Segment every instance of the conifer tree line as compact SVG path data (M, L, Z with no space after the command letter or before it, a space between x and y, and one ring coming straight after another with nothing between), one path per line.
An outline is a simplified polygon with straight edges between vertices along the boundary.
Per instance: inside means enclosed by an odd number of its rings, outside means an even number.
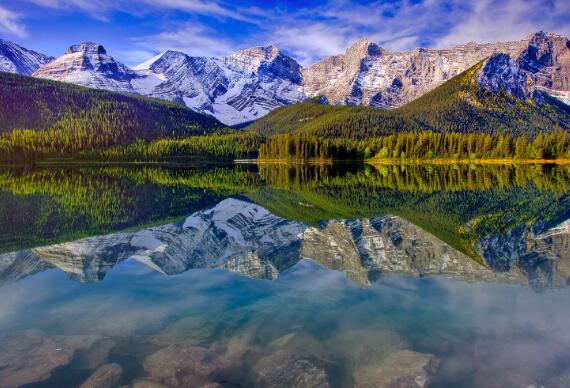
M400 133L366 139L324 138L318 136L301 134L286 134L273 136L260 146L259 159L291 159L295 160L318 159L367 159L371 158L382 159L514 159L539 160L570 159L570 140L566 131L558 129L550 133L538 135L532 140L524 136L517 137L501 134L494 135L482 133L437 133L432 131Z
M102 144L82 135L84 131L74 132L75 136L62 137L57 130L44 131L16 130L9 135L0 138L0 162L34 162L46 157L71 157L82 160L133 160L204 159L231 160L239 158L251 158L302 161L312 159L329 160L379 160L492 159L541 160L570 159L570 139L566 131L560 130L538 135L532 140L524 136L516 137L500 134L493 135L481 133L437 133L432 131L400 133L366 139L336 138L326 138L298 133L278 135L267 137L251 132L233 132L183 138L168 138L151 141L137 140L130 144L117 145L111 140Z

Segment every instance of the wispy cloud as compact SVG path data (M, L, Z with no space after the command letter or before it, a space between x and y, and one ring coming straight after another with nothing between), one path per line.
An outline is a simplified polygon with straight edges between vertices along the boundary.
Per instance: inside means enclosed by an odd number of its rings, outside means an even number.
M125 50L117 53L117 58L120 58L122 62L130 66L134 66L139 64L147 60L157 54L157 51L141 50Z
M154 55L158 52L169 50L175 50L183 52L193 56L220 56L235 51L236 45L226 38L218 34L212 29L199 23L186 23L180 28L173 31L166 31L155 35L138 37L133 39L137 46L142 47L150 51L154 51Z
M254 22L256 13L254 8L241 8L224 4L215 0L101 0L97 1L87 0L26 0L29 2L41 6L56 9L83 11L100 20L109 20L108 15L115 11L119 11L128 12L137 15L142 15L154 12L158 10L169 10L180 11L195 15L203 15L224 18L229 18L241 21Z
M0 31L6 32L6 33L14 35L18 37L23 37L27 36L27 30L25 26L21 21L22 15L12 11L0 5Z
M552 1L536 0L473 0L468 3L469 7L463 14L457 16L457 23L440 39L434 43L440 47L449 46L470 41L489 42L500 40L516 40L538 30L542 30L564 34L570 33L570 4L566 1L556 0Z
M351 0L325 0L309 5L293 5L282 2L271 6L262 0L250 0L250 6L227 0L102 0L95 2L88 0L20 0L20 1L60 10L83 12L98 20L112 22L114 13L144 20L145 28L118 39L124 47L124 60L131 63L138 58L167 49L181 50L191 55L217 56L230 54L241 48L260 45L275 44L306 66L327 56L341 53L360 37L366 37L391 50L408 50L417 47L447 47L470 41L490 41L519 39L540 29L570 35L570 2L563 0L378 0L371 1ZM13 30L25 31L17 18L3 17L0 23L11 24Z
M286 50L301 63L307 64L324 57L341 53L353 42L358 38L358 33L340 26L333 30L327 23L319 22L321 23L307 23L297 26L279 26L271 28L270 35L271 43Z

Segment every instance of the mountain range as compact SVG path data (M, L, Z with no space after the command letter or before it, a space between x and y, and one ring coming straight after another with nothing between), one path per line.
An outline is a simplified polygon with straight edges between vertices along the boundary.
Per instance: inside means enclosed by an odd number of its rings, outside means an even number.
M361 39L347 49L345 53L329 57L305 68L274 46L249 48L224 57L195 57L176 51L166 51L131 69L117 61L100 44L88 42L71 46L64 55L56 59L25 49L11 42L0 40L0 71L5 71L114 91L135 93L182 103L196 111L214 116L226 125L236 125L255 120L280 107L304 101L309 98L320 96L330 105L362 105L389 108L396 108L415 100L459 74L483 61L482 70L476 75L479 86L491 91L503 90L522 100L531 99L540 104L546 94L570 105L570 43L566 37L540 31L517 41L479 44L473 42L447 49L418 49L400 52L385 50L370 40Z

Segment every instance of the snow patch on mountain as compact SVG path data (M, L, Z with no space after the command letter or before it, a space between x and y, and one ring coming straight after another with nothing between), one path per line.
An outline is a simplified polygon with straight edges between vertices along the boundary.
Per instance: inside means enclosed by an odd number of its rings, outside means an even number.
M12 42L0 39L0 71L5 72L26 75L31 75L34 71L54 59L46 55L38 53L20 46Z
M91 42L87 42L71 46L64 55L43 66L32 74L35 77L56 80L101 89L124 92L135 92L131 82L135 78L139 77L137 73L115 60L107 54L103 46L99 44Z
M227 125L232 125L254 120L263 116L278 107L302 101L306 98L302 90L299 64L272 46L242 50L230 56L220 58L192 57L180 52L167 51L133 68L146 77L155 77L165 82L156 85L150 93L138 89L140 93L184 103L196 111L212 115Z

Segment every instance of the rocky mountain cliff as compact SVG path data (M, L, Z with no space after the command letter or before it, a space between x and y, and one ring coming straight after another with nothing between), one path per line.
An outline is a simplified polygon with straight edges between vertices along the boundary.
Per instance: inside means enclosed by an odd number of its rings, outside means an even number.
M480 239L479 250L489 266L484 266L418 227L399 217L389 216L353 221L332 220L315 227L277 217L258 205L244 200L230 198L207 210L197 212L181 222L150 228L135 232L111 234L9 254L0 255L0 273L3 279L0 284L9 282L51 267L56 267L68 273L72 279L89 282L101 280L114 265L126 259L136 260L163 274L174 275L195 268L221 268L237 272L247 277L273 279L303 259L310 259L328 268L342 271L359 284L368 285L380 277L392 274L410 274L416 276L441 275L468 281L490 281L528 284L539 290L552 287L566 287L570 274L570 229L567 222L544 233L531 233L527 227L503 236L491 236ZM14 259L17 255L27 259L19 274L14 276Z
M30 75L39 68L54 59L53 58L22 47L12 42L0 39L0 72L16 73L17 74Z
M570 88L568 84L570 73L570 44L567 38L549 33L539 32L518 41L480 44L472 42L447 49L420 49L404 52L394 52L382 49L369 40L361 39L348 49L345 54L330 57L302 70L304 79L304 91L309 97L324 95L331 104L344 104L367 105L391 108L403 105L417 98L478 63L489 58L481 84L492 88L505 87L508 92L515 92L516 96L539 89L570 104ZM522 92L520 83L528 79L534 86Z
M322 96L332 105L366 105L389 108L399 107L423 95L481 61L486 61L478 77L479 85L491 91L503 89L519 98L533 97L540 104L542 94L547 93L570 105L570 43L566 37L539 31L519 41L478 44L473 42L447 49L419 49L403 52L389 51L366 39L359 40L342 54L330 57L305 68L273 46L250 48L221 58L193 57L177 51L167 51L131 69L114 60L100 44L84 43L71 46L66 54L35 71L34 76L116 91L133 92L183 103L196 111L212 115L229 126L254 120L281 106L297 103L311 97Z
M99 44L91 42L79 43L68 48L64 55L52 61L34 72L33 75L35 77L60 81L101 89L124 92L136 92L130 82L139 76L136 73L122 64L114 60L113 57L109 56L103 46Z
M135 89L144 94L181 102L200 112L211 114L226 124L232 125L254 120L263 116L278 107L302 101L305 97L301 90L300 65L273 46L242 50L230 56L218 58L192 57L182 53L173 51L166 52L134 68L145 76L135 82Z

